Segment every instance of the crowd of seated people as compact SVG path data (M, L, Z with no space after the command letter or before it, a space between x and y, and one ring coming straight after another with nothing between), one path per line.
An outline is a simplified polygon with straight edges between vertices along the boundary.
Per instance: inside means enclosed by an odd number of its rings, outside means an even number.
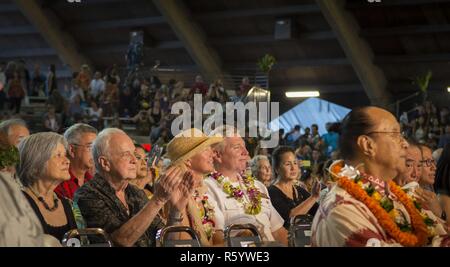
M27 231L10 237L0 245L42 245L60 243L65 233L72 229L102 228L115 246L155 246L157 233L167 226L187 226L195 231L202 246L226 246L224 231L228 225L248 223L255 226L264 243L288 245L288 232L295 217L308 214L315 218L312 224L312 246L362 246L369 245L392 246L445 246L449 244L448 234L450 205L449 171L450 139L449 114L447 106L439 110L429 101L397 118L385 110L373 107L355 108L343 121L308 127L297 125L288 132L281 128L278 147L265 149L258 138L248 137L233 127L219 127L209 134L195 128L172 136L170 108L176 100L192 104L193 93L200 93L207 99L224 102L230 99L221 82L217 81L208 86L199 75L191 88L186 90L182 81L171 80L167 86L154 78L134 81L131 85L124 85L116 67L111 68L104 76L97 70L93 76L89 67L85 65L74 76L70 86L60 91L53 65L46 79L37 66L24 95L43 94L48 96L48 113L43 116L45 131L31 134L26 122L17 118L5 120L0 123L1 150L1 181L4 185L2 211L14 203L17 210L7 211L13 214L28 210L27 219L17 223L7 218L0 218L0 226L27 227ZM158 145L164 149L164 156L157 166L149 161L149 151L121 129L120 117L126 117L136 124L138 135L148 136L152 146ZM237 90L241 96L250 89L247 78ZM171 234L170 239L187 239L186 234ZM11 77L26 84L27 80L13 73ZM319 135L320 127L326 128L327 133ZM417 215L425 218L424 223L417 221Z
M272 153L272 169L266 155L258 155L252 160L255 179L248 171L250 156L244 139L234 127L219 127L208 136L197 129L191 129L173 137L166 147L166 157L169 163L155 172L149 163L145 148L137 144L121 129L107 128L98 133L94 127L86 124L76 124L67 129L63 135L51 132L29 134L25 122L18 120L2 122L3 151L9 151L10 162L2 158L2 179L8 179L8 184L23 193L6 192L22 204L21 208L33 210L27 221L39 226L23 240L12 240L12 245L31 244L43 236L50 236L61 242L65 233L72 229L83 228L102 228L116 246L156 246L157 231L167 226L181 225L191 227L197 233L202 246L224 246L224 231L227 225L248 223L257 227L263 241L287 245L290 223L295 216L306 214L314 215L312 245L323 246L366 245L369 239L376 238L379 245L441 245L448 245L446 214L449 201L444 197L448 192L448 157L450 145L445 146L437 168L430 149L424 145L413 141L407 142L400 132L400 126L389 112L378 108L368 107L353 110L343 122L340 143L343 161L319 164L317 173L311 172L312 186L301 187L300 179L306 183L308 179L301 179L301 165L305 161L297 156L294 148L280 144ZM371 219L360 213L367 201L358 194L370 194L369 200L393 202L386 215L395 217L399 213L409 213L402 225L413 229L404 233L412 236L411 241L404 241L393 232L378 230L388 226L382 224L377 212L370 213ZM351 206L336 204L336 197L346 199ZM397 188L401 189L416 202L405 200ZM184 234L172 234L172 239L185 239ZM421 228L416 215L426 218ZM427 234L432 243L421 240L421 235ZM329 184L321 175L334 177ZM350 217L354 223L350 228L346 222ZM374 220L381 223L373 228ZM266 178L273 173L276 179ZM386 187L392 190L388 195ZM337 230L340 234L330 234ZM391 194L398 196L391 199ZM361 186L361 190L353 188Z

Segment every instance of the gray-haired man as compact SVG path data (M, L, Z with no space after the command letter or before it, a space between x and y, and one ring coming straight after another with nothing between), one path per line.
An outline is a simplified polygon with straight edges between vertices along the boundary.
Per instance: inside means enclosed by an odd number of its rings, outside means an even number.
M8 136L8 141L10 145L13 145L17 147L22 139L30 135L30 133L25 122L21 119L10 119L0 123L0 132L2 132Z
M58 195L66 198L73 199L76 190L93 177L89 170L93 169L94 163L92 153L92 147L97 135L97 130L93 127L89 125L81 123L79 123L72 126L65 131L64 137L68 144L67 151L70 162L69 172L71 177L71 179L60 184L55 190Z
M180 168L171 168L163 174L155 185L155 191L153 197L149 200L143 191L128 183L136 177L136 167L137 159L135 155L135 147L133 141L120 129L110 128L102 131L94 142L93 151L93 156L96 169L96 175L92 180L84 184L76 193L74 198L88 227L93 228L102 228L109 234L116 245L123 246L154 246L157 230L165 226L158 215L159 211L171 197L175 196L173 199L192 189L184 186Z

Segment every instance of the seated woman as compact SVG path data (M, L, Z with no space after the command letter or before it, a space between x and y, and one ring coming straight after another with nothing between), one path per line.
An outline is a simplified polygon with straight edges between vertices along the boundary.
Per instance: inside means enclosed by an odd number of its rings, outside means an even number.
M70 179L69 168L69 160L66 155L66 142L62 136L55 133L46 132L34 134L26 138L20 143L19 148L20 162L18 166L18 175L24 187L24 194L42 224L45 233L53 236L60 241L61 241L65 233L77 227L69 200L65 198L60 198L54 193L54 189L62 182Z
M260 181L267 187L271 186L272 180L272 168L269 160L267 156L263 155L258 155L252 158L251 163L250 162L252 174L254 176Z
M130 182L139 188L139 189L143 190L149 199L152 197L152 189L150 183L151 183L153 179L153 175L152 171L150 171L147 164L148 164L148 157L147 157L145 149L139 144L135 143L135 155L137 159L136 166L137 173L136 178Z
M443 211L440 219L446 220L447 228L448 226L450 230L450 144L447 144L444 149L440 158L437 165L436 176L436 181L434 185L435 189L439 196Z
M32 210L30 206L21 192L20 187L15 181L14 172L15 174L15 166L19 160L19 154L16 148L9 144L7 135L0 132L0 222L0 247L26 247L44 246L43 238L44 236L41 224Z
M318 206L317 202L320 194L320 183L316 181L312 187L312 195L300 186L296 186L294 182L298 179L299 171L298 162L295 155L295 151L291 147L282 146L273 151L273 167L276 174L277 175L276 182L268 188L268 191L273 205L284 220L284 227L289 230L290 223L290 219L294 218L298 215L310 214L314 216L317 210Z
M216 204L206 193L207 189L203 182L204 176L214 171L212 145L221 142L223 138L217 137L208 137L197 129L189 129L174 137L167 147L167 154L171 161L171 166L179 166L184 174L184 183L194 182L194 192L187 192L178 199L178 206L169 206L169 214L168 221L171 225L176 223L193 228L197 232L202 246L223 245L223 228L224 219L222 214L215 210ZM185 239L184 234L177 238ZM170 203L177 203L173 201Z

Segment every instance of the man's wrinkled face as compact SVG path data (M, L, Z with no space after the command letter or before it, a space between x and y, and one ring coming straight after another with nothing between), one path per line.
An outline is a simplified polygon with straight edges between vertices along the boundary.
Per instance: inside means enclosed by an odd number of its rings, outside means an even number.
M13 145L17 147L22 139L29 136L30 134L29 130L25 127L21 125L14 125L10 127L8 133L8 140L11 146L12 145Z
M407 150L406 157L406 170L404 174L404 175L406 179L406 183L413 182L418 182L419 179L421 175L421 155L420 150L418 147L414 146L409 146Z
M373 120L374 127L364 136L368 136L367 144L368 144L366 153L370 154L373 162L377 164L388 177L384 178L393 178L398 176L400 168L405 168L406 164L406 152L408 145L401 132L400 126L395 117L389 112L385 110L377 108L372 108L368 110L369 117Z
M84 168L91 168L94 166L94 162L92 154L92 147L97 135L94 133L82 133L77 143L69 144L71 147L71 154L72 160L79 161Z
M247 149L246 149L244 140L239 136L234 136L232 137L228 137L224 138L222 150L217 151L218 155L217 160L221 166L228 169L239 173L245 171L248 162L250 158Z
M135 179L137 175L137 159L135 155L135 147L131 139L127 135L123 134L114 134L111 138L109 144L110 144L109 153L110 151L109 160L109 172L117 178L126 180Z

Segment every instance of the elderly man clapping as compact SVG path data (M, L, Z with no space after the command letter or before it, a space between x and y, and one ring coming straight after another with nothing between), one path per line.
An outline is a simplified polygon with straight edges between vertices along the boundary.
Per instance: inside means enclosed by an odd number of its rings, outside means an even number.
M128 182L136 178L136 164L135 147L131 139L121 129L109 128L100 133L94 143L93 150L93 156L96 168L96 176L90 181L84 184L76 193L75 198L88 227L96 227L104 229L111 237L114 243L119 246L155 246L156 231L164 226L158 215L159 211L172 196L182 194L183 190L192 190L184 187L192 183L182 183L181 171L177 168L168 169L155 186L154 196L149 201L144 192Z

